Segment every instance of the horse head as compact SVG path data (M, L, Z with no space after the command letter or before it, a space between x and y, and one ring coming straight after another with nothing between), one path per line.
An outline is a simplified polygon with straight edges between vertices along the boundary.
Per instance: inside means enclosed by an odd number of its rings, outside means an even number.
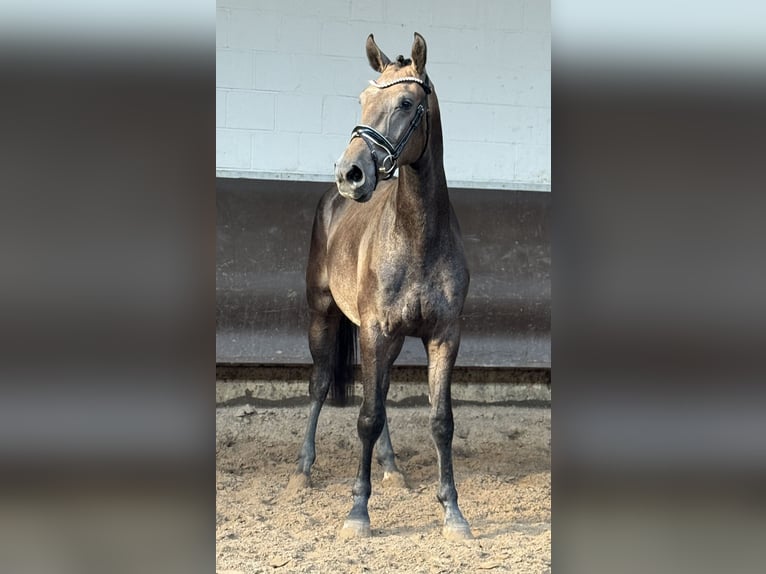
M426 60L426 42L420 34L415 33L410 58L399 57L393 62L378 47L371 33L366 41L366 52L371 67L382 75L359 94L362 109L361 124L354 127L349 144L335 165L335 175L339 193L347 198L362 202L370 198L379 181L391 178L398 167L415 163L424 153L428 144L428 98L432 90L425 68Z

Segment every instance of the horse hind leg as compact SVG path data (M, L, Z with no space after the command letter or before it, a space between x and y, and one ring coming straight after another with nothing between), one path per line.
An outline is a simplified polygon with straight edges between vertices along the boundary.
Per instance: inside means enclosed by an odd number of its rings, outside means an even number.
M313 363L309 386L310 404L308 421L296 468L290 479L286 490L288 494L310 487L310 481L311 469L316 459L315 441L318 419L332 381L338 354L337 343L339 326L342 318L340 312L330 313L323 313L312 310L310 319L309 342Z
M389 429L388 420L386 419L380 436L376 446L377 454L376 458L378 463L382 468L384 473L382 483L383 487L408 488L404 475L397 466L395 460L395 455L392 444Z

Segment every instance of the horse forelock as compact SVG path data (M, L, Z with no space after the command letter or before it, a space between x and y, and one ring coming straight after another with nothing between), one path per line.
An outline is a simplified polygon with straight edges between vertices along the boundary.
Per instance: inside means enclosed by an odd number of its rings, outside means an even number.
M413 62L412 61L411 59L407 58L400 54L396 59L396 63L400 69L401 68L409 65Z

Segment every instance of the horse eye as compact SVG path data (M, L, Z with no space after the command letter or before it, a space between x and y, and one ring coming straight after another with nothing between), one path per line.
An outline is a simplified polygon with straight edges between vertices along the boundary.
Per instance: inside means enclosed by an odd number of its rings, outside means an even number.
M402 109L406 110L411 108L412 107L412 103L411 100L405 99L404 101L403 99L400 105L401 105Z

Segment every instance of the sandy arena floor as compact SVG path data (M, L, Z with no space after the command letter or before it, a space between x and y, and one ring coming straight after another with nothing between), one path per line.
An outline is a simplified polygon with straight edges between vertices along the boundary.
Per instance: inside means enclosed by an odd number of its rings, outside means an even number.
M373 537L342 542L336 535L351 505L351 489L358 462L357 407L325 407L320 417L317 439L317 457L312 476L312 489L291 495L284 493L303 435L309 407L244 408L223 406L217 410L217 573L221 574L273 572L278 573L422 573L503 572L544 574L550 572L550 409L532 406L455 406L454 465L461 509L471 524L475 540L453 543L441 538L442 510L436 499L437 481L436 454L429 434L428 407L389 407L389 424L399 466L407 478L409 488L381 485L382 472L373 462L373 493L369 505Z

